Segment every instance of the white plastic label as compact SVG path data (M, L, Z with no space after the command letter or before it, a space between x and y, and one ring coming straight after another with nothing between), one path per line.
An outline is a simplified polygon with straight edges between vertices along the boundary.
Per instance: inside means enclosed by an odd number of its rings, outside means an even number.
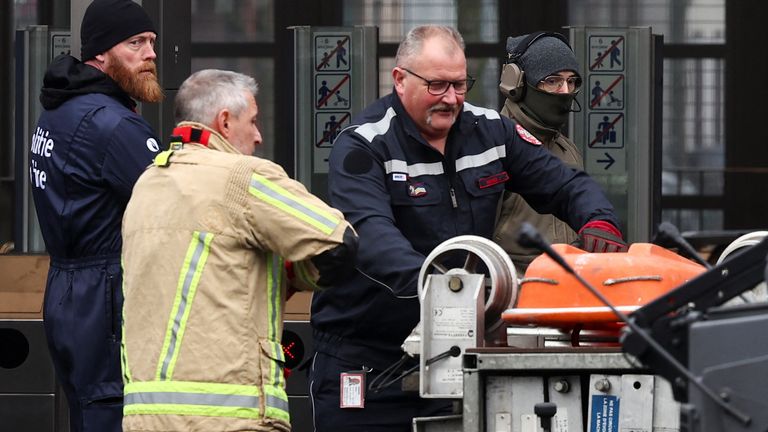
M446 307L434 307L432 311L432 337L435 339L460 339L473 338L475 335L473 330L475 317L472 308Z

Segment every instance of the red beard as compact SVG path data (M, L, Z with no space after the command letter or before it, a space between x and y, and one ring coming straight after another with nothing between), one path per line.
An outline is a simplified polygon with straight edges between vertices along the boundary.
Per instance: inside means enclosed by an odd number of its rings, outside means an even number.
M159 102L163 100L164 95L157 79L156 64L152 61L143 62L136 70L130 70L119 58L112 56L110 66L106 68L106 72L129 96L142 102Z

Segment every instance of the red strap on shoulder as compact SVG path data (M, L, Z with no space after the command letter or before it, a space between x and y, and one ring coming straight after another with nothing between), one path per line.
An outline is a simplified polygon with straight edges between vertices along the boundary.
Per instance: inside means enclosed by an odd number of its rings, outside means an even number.
M182 137L182 143L188 143L192 142L201 144L207 146L209 141L210 135L210 131L192 127L191 126L175 127L171 135Z

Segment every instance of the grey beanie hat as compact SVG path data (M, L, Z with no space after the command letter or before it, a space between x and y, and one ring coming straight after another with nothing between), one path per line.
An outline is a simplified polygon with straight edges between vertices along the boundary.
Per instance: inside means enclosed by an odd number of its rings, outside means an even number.
M573 71L579 74L579 65L571 48L559 38L551 36L542 36L533 42L516 62L524 72L527 83L535 87L543 79L560 71L569 70ZM508 37L506 47L508 54L517 48L518 44L526 39L527 35L523 35L516 37Z

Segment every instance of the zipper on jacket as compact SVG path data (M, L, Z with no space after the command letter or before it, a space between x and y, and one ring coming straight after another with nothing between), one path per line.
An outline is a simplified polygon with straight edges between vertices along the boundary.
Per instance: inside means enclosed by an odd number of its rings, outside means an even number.
M453 208L457 208L458 206L458 205L454 189L452 185L449 190L450 195Z
M118 314L122 312L116 307L116 298L117 294L115 284L116 286L115 275L109 274L109 270L107 270L107 278L108 303L107 307L110 313L110 337L112 342L116 342L118 339L118 331L120 319L119 320Z

